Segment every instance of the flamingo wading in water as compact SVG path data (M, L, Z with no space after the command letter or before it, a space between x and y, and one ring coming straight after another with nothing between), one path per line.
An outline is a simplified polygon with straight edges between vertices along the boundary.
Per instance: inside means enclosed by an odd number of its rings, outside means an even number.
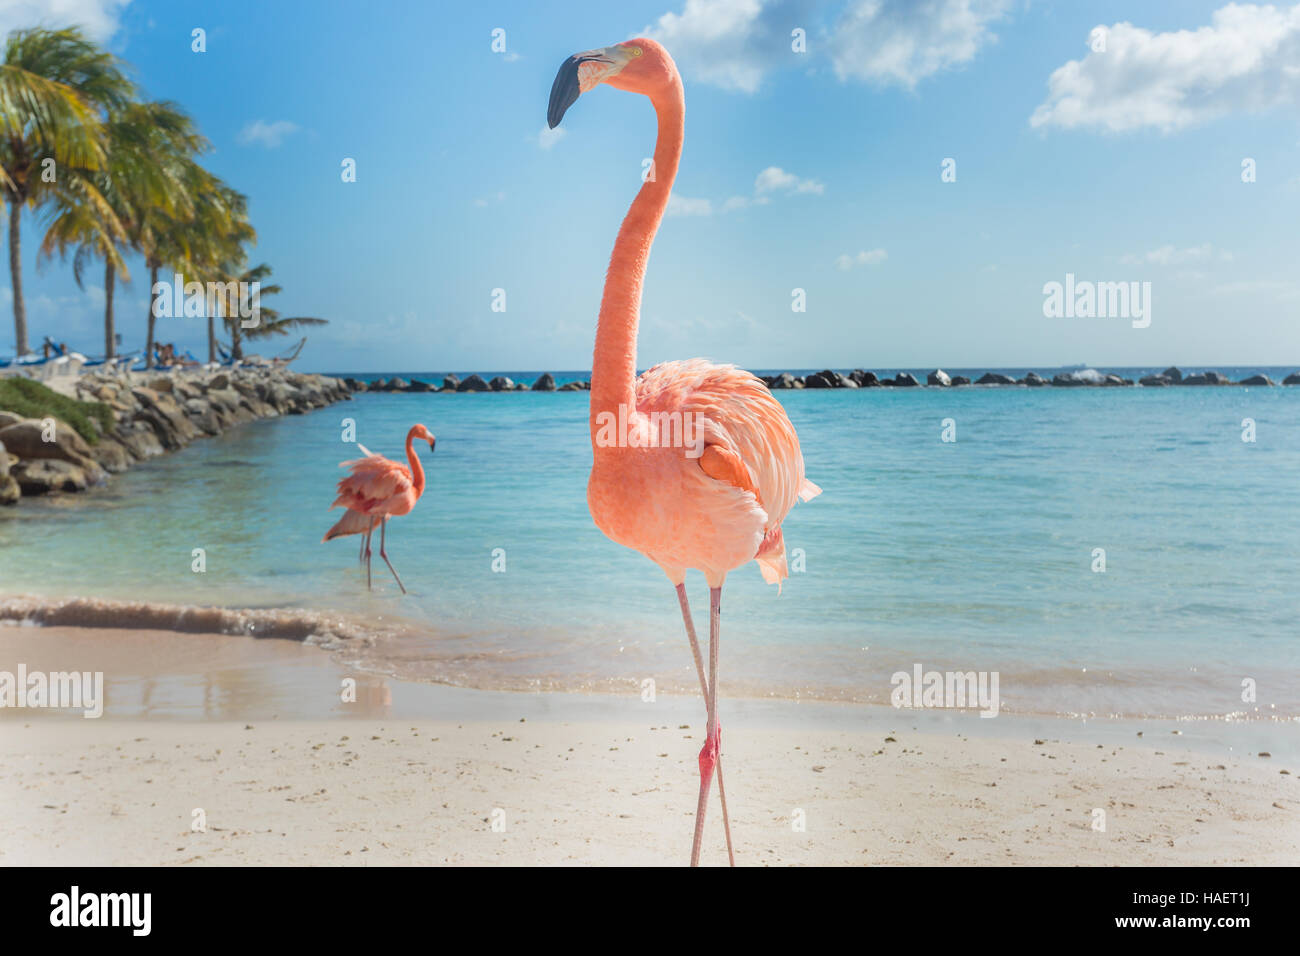
M338 496L330 508L343 507L347 509L346 514L325 533L322 542L350 534L361 534L360 557L367 567L367 587L371 587L371 537L376 524L381 530L380 555L389 568L403 593L405 589L385 550L386 525L388 518L408 514L423 494L425 487L425 473L412 444L417 438L427 441L432 452L435 446L435 436L421 423L409 429L405 444L409 467L374 453L357 443L364 457L340 463L340 467L350 468L350 473L338 482Z
M679 72L666 50L652 39L636 39L566 58L555 78L548 107L548 124L553 129L578 97L601 83L649 97L657 114L658 131L653 160L654 176L645 179L622 224L612 253L598 318L591 382L589 418L594 462L588 485L588 503L594 522L609 539L641 552L660 566L674 585L707 709L706 741L699 755L700 783L690 864L698 866L711 779L716 768L730 864L734 859L720 759L720 728L717 716L721 594L727 572L755 559L767 583L778 583L788 576L781 523L797 499L809 500L821 491L807 479L797 435L783 408L762 381L744 370L699 359L661 364L636 377L636 341L644 277L652 243L668 204L684 141L684 94ZM702 570L710 590L710 646L707 678L686 595L685 570Z

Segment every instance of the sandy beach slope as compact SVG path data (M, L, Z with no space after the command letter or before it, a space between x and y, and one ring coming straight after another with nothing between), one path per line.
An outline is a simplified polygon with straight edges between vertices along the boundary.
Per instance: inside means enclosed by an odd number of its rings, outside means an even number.
M0 712L0 864L160 864L173 865L684 864L689 854L703 708L694 699L661 697L656 704L575 695L491 693L366 679L359 683L360 710L321 707L347 670L323 651L286 641L9 627L0 637L0 670L19 660L51 668L86 659L90 644L118 659L106 717L97 720L33 710ZM1060 739L1009 720L930 725L886 708L826 708L840 718L828 723L816 707L737 701L724 708L724 762L739 863L751 865L1187 864L1252 865L1300 862L1300 781L1288 758L1227 757L1190 750L1152 728L1141 739L1059 721ZM705 863L726 863L715 797L706 842ZM202 808L207 831L192 830L193 813ZM1097 809L1105 810L1105 832L1092 828Z
M688 857L695 793L694 752L699 732L651 725L341 721L280 724L207 724L47 721L6 728L0 746L1 864L224 865L329 864L682 864ZM750 864L1014 864L1294 864L1300 857L1300 787L1275 769L1144 750L900 733L896 743L842 732L729 733L727 779L739 863ZM705 862L726 863L720 828L710 827ZM1107 810L1107 832L1091 829L1093 808ZM207 833L189 829L195 807L206 813ZM806 833L793 832L790 815L798 807L805 813ZM503 812L504 832L492 831L495 809Z

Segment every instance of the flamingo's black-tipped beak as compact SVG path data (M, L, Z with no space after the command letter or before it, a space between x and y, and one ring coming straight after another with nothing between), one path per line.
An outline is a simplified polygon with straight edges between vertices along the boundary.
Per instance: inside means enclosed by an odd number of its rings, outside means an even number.
M629 56L619 44L613 47L592 50L572 55L562 63L553 83L547 114L549 128L554 129L561 121L567 110L578 98L581 93L604 81L620 71L627 63ZM595 64L583 70L585 64Z
M580 56L572 56L565 59L554 80L548 106L547 117L548 126L552 129L558 126L569 107L578 99L580 91L578 68L583 61Z
M431 454L435 449L436 437L429 437L428 441L430 448Z

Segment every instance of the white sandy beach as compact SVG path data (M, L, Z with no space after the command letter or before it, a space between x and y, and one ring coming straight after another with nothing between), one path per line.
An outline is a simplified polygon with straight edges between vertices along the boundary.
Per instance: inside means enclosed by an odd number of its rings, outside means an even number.
M109 686L107 715L98 721L50 711L0 710L0 865L517 864L679 865L688 859L703 711L698 700L661 697L656 705L597 697L495 693L359 678L359 704L334 706L342 670L327 653L291 642L213 636L0 627L0 668L56 666L71 653L84 660L88 647L131 662ZM1218 756L1134 735L1131 745L1061 720L1062 739L1026 733L1024 723L998 721L916 730L910 714L879 708L839 708L834 723L795 703L724 704L724 763L738 862L747 865L867 864L1232 865L1293 864L1300 859L1300 780L1286 759ZM704 862L726 863L715 795ZM207 816L205 833L190 828L198 808ZM1095 809L1105 810L1106 831L1093 829ZM796 833L791 816L800 810L807 829Z

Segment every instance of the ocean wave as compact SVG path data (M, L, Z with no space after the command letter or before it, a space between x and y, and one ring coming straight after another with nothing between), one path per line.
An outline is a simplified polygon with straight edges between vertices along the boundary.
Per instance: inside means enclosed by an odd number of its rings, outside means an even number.
M52 599L23 596L0 600L0 622L56 627L160 630L187 633L286 639L324 646L367 643L375 638L374 628L363 622L348 620L338 614L294 608L276 609L244 609L88 598Z
M291 640L330 652L341 666L403 681L487 690L628 695L642 692L649 676L659 693L697 695L698 681L681 644L622 640L591 645L565 629L484 631L431 627L428 622L385 614L383 619L366 618L335 610L295 608L233 608L94 598L51 598L26 595L0 599L0 625L157 631ZM754 644L730 668L725 687L728 697L890 706L894 673L911 673L918 661L926 672L987 670L1000 673L999 712L1021 715L1294 723L1300 720L1300 702L1289 692L1273 702L1242 708L1238 679L1225 664L1175 673L1157 664L1084 668L1076 665L983 660L981 666L940 653L918 655L900 648L874 647L870 661L857 651L829 645L806 647L793 660L785 647ZM1273 673L1272 687L1294 687L1294 670Z

